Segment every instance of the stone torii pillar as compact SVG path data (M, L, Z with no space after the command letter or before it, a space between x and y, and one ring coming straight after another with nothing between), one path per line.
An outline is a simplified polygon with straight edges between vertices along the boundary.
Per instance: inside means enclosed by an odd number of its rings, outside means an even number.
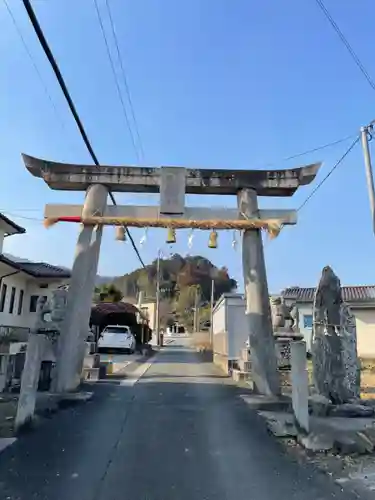
M46 205L45 217L56 221L86 222L87 226L80 236L75 263L73 267L69 309L65 338L62 342L61 359L58 380L58 390L74 389L77 383L80 370L79 346L83 335L83 326L89 321L91 294L93 290L103 224L143 227L162 227L212 229L243 229L243 265L249 338L252 355L252 370L256 388L261 394L276 395L280 393L262 241L260 228L270 229L272 225L296 224L297 219L296 210L258 210L257 196L290 197L301 186L310 184L314 179L321 164L317 163L298 168L282 170L234 170L188 169L178 167L142 168L144 167L76 165L57 163L23 155L26 168L35 176L43 179L53 190L89 190L84 207L80 205ZM106 206L107 188L114 192L160 193L160 206ZM192 207L185 207L185 194L238 196L238 209ZM89 242L95 224L99 224L95 243Z
M103 226L81 225L78 238L68 294L68 300L65 319L62 328L62 333L59 341L57 353L56 376L54 383L54 389L58 392L64 392L74 390L79 385L83 359L85 338L88 334L89 319L92 305L92 294L94 290L102 236ZM94 184L88 187L82 213L87 217L104 214L107 202L108 189L102 184Z
M250 349L252 376L256 392L267 395L280 395L280 386L272 324L267 280L262 237L260 229L250 229L243 232L242 245L242 258L245 295ZM247 218L259 217L257 197L256 191L252 189L243 189L238 194L238 209Z

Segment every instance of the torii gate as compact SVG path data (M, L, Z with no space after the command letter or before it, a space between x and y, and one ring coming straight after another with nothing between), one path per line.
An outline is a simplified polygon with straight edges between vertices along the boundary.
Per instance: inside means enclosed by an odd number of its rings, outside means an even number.
M44 180L52 190L86 191L84 205L46 205L45 216L48 222L68 221L82 223L78 238L72 272L65 323L60 341L56 391L75 390L79 383L83 360L83 340L86 335L99 256L103 224L139 227L195 228L208 230L227 229L243 229L242 255L249 337L251 349L252 371L255 386L261 394L276 395L280 393L280 385L277 370L262 239L260 230L265 229L276 235L284 224L297 224L296 210L259 210L257 196L292 196L299 186L307 185L313 181L322 163L317 163L294 169L278 170L233 170L187 169L180 167L147 168L143 167L78 165L53 162L23 155L24 164L31 174ZM107 206L108 190L115 192L160 193L160 206ZM229 209L194 207L185 207L185 193L196 194L237 195L238 209Z

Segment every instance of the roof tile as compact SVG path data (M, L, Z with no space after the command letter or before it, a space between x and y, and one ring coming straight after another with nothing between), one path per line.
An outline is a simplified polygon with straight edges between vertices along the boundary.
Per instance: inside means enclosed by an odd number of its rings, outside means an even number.
M368 285L366 286L345 286L341 287L343 300L347 302L375 302L375 285ZM285 289L282 293L282 296L287 299L291 299L300 302L312 302L314 298L315 288L308 288L293 287Z
M24 262L15 260L8 257L0 253L0 261L28 274L34 277L47 278L70 278L71 272L67 269L62 268L45 263L41 262Z

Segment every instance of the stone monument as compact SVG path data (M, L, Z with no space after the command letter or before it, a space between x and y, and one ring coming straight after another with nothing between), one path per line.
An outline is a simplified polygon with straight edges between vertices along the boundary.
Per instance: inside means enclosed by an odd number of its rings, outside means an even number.
M286 369L290 368L291 360L291 350L290 345L292 341L297 341L303 339L303 335L299 334L299 314L297 304L292 304L291 306L287 306L282 296L274 296L270 298L270 303L272 322L273 332L275 340L275 345L278 368Z
M315 293L313 309L313 327L312 348L314 384L318 393L328 399L334 404L341 404L353 402L360 398L360 365L357 353L357 339L355 319L348 305L343 302L340 281L331 268L328 266L323 269L321 278Z
M58 355L56 352L57 341L61 330L61 326L65 313L67 301L67 292L64 288L53 291L51 300L47 301L45 297L39 297L37 304L37 317L36 322L29 335L28 343L24 368L22 373L20 393L15 423L16 430L31 422L35 411L36 397L42 360L45 356L54 359L58 362Z

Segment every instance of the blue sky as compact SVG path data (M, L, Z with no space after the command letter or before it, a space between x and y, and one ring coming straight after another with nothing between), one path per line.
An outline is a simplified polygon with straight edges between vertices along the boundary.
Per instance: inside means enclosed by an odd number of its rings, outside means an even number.
M110 0L145 153L144 164L251 169L274 163L275 168L284 168L319 160L325 161L317 181L322 178L351 142L283 163L281 158L357 133L360 127L375 118L375 95L313 0L270 1L226 0ZM46 231L37 219L41 219L45 202L80 203L84 194L52 191L40 180L29 176L20 160L21 152L58 161L89 163L90 159L20 1L8 0L9 4L51 96L56 109L51 104L27 55L4 4L0 1L0 114L1 158L0 209L27 228L27 235L9 238L5 250L19 256L68 266L72 264L77 228L62 224ZM330 264L345 284L375 284L374 243L361 149L357 147L301 212L297 226L288 228L275 240L266 243L266 258L270 290L274 292L288 285L313 286L317 282L322 266ZM98 157L104 164L136 164L136 158L124 120L94 6L93 0L34 0L33 5L70 90ZM355 3L326 0L326 5L375 79L373 18L375 6L371 0L361 0L361 10ZM113 228L107 228L103 241L99 272L106 275L123 274L137 267L136 257L129 244L115 243ZM206 233L196 233L191 253L203 254L218 265L227 265L233 277L242 280L240 252L231 248L232 233L220 234L218 250L208 250ZM291 199L260 199L261 207L297 208L314 186L303 188ZM151 230L141 252L146 263L155 258L157 247L163 245L165 232ZM188 198L189 204L235 206L235 198L195 197ZM157 204L157 198L139 195L117 195L118 203ZM98 0L112 52L116 56L104 0ZM178 243L171 249L184 254L189 251L186 232L178 232ZM132 230L135 241L140 242L142 231ZM172 250L164 245L166 255Z

